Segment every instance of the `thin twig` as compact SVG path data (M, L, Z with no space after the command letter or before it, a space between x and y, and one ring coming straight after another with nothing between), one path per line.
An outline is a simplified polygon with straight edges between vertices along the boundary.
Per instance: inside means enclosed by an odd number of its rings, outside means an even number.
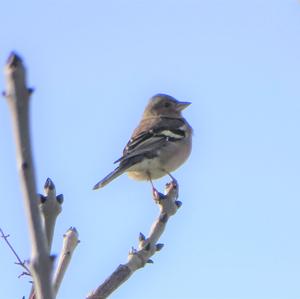
M18 274L18 278L21 278L23 276L30 276L32 275L26 272L22 272L19 276Z
M26 271L24 272L20 275L17 277L19 278L24 275L28 275L31 276L31 274L29 268L26 266L25 261L22 261L17 253L13 247L8 240L8 239L10 235L5 235L2 229L0 228L1 237L2 237L14 255L18 261L18 262L14 263L18 265L19 265L25 269Z

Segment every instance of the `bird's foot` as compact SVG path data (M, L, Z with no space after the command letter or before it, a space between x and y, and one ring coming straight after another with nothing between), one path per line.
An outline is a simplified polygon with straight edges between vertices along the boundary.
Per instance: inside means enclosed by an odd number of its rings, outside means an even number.
M178 189L178 183L176 179L174 178L172 178L172 181L166 184L166 188L169 189Z
M179 185L176 179L172 177L172 181L166 184L165 189L166 194L168 194L172 192L173 193L176 195L176 199L178 198L179 190Z
M168 176L170 177L172 181L166 185L171 184L175 185L173 186L178 186L178 183L175 177L170 174L172 173L167 172Z
M152 192L154 201L157 203L161 202L162 199L164 199L165 195L161 193L154 187L152 187Z

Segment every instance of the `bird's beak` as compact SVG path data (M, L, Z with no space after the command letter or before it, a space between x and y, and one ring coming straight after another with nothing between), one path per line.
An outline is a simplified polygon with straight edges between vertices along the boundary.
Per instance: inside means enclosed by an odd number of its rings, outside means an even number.
M180 111L181 111L188 107L191 103L192 102L178 102L177 105L177 110Z

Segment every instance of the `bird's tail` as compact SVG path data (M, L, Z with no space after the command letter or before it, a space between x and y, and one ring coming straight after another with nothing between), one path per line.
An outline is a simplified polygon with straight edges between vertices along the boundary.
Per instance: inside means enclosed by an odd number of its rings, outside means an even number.
M103 187L119 176L124 173L125 169L120 167L118 167L115 169L100 181L93 187L93 190L95 190Z

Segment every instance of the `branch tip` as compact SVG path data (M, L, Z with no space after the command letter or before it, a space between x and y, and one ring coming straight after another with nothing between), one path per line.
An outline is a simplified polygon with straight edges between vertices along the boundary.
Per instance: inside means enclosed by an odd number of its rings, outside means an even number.
M55 188L55 186L53 182L50 178L47 178L47 179L44 185L44 189L46 192L47 188L49 190L54 190Z
M68 230L69 231L71 231L77 234L78 236L78 232L76 228L71 226Z
M7 60L7 64L9 67L13 67L15 68L20 64L22 64L22 60L21 58L16 52L12 51L9 56Z

